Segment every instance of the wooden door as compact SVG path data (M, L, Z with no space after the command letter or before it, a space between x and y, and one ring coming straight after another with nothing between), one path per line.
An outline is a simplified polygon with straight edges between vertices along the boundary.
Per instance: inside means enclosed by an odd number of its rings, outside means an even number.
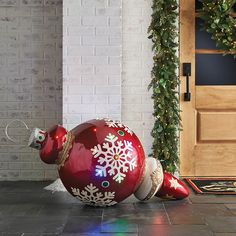
M216 49L196 48L197 40L195 36L195 18L197 14L195 14L195 0L180 0L180 78L181 82L180 89L180 104L183 129L180 134L180 176L236 176L236 61L231 58L229 63L235 63L229 66L235 66L234 72L231 71L232 81L228 82L227 76L218 76L219 72L228 73L228 66L227 61L229 57L223 57L221 51ZM189 88L191 95L191 101L184 101L184 94L186 91L186 79L183 75L182 67L184 62L191 63L191 75L189 81ZM216 64L215 68L218 72L214 72L214 60L219 60L223 61L227 68L222 67L221 70ZM207 75L209 69L213 70L212 75ZM219 77L220 82L215 81L215 77ZM198 81L196 76L197 68L198 68ZM202 62L203 68L198 67ZM207 64L211 65L207 67L203 67ZM205 83L204 79L209 81ZM225 84L223 80L227 80Z

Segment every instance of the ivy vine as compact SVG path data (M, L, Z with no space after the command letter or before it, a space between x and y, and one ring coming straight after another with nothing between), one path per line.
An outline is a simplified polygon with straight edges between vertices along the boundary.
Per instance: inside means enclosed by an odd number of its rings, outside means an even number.
M225 54L234 54L236 57L236 22L235 15L233 15L235 7L236 0L218 0L214 1L210 0L199 0L202 4L202 8L199 13L199 17L203 20L203 29L210 33L212 38L216 42L216 46L220 49L225 51Z
M153 67L151 73L151 81L148 88L153 90L152 98L154 103L154 110L153 115L155 120L153 129L151 133L153 138L152 152L151 156L159 159L166 171L173 173L178 169L179 161L178 148L179 150L179 132L181 125L181 120L180 116L178 92L179 80L177 72L179 61L176 52L178 45L176 41L178 37L177 19L178 17L178 0L153 0L152 7L151 23L148 29L149 39L151 39L153 44ZM232 54L236 55L236 22L235 15L232 14L236 7L236 0L201 0L202 6L199 16L203 21L203 29L212 35L212 39L216 41L217 47L225 51L225 54Z
M179 145L180 112L179 107L178 90L179 80L177 72L179 61L176 54L177 52L178 42L175 40L178 39L178 30L177 26L178 10L178 5L177 0L153 0L152 9L151 22L148 29L149 39L151 39L153 44L153 67L151 73L151 81L148 88L153 90L152 98L154 103L154 110L153 115L155 120L153 129L151 133L153 138L152 152L151 156L158 158L161 162L164 170L173 173L178 169L179 161L178 149Z

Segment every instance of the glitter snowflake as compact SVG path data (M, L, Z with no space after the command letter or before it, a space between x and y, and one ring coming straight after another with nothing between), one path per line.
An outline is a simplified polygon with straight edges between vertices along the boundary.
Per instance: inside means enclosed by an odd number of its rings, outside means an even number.
M115 121L110 119L104 119L106 123L108 126L109 127L120 128L124 128L125 131L131 135L133 135L133 131L127 126L123 124L119 121Z
M92 153L94 156L94 158L98 158L98 163L101 165L96 165L96 176L105 177L106 177L108 173L110 176L113 176L113 180L118 181L116 182L120 183L123 181L126 176L126 172L134 170L135 167L137 167L136 161L136 157L132 156L133 149L132 144L131 142L124 140L124 142L120 141L118 141L118 137L114 135L110 134L106 136L105 141L102 145L102 147L99 143L98 145L91 149Z
M115 192L99 192L99 189L91 183L84 188L84 190L80 191L80 189L76 188L71 188L72 191L75 196L84 203L89 205L96 206L110 206L116 204L117 202L113 200L115 196Z

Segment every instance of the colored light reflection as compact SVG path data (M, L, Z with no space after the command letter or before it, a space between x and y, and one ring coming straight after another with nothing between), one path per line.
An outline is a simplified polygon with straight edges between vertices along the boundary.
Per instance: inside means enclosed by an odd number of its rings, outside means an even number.
M94 236L99 236L102 234L112 236L123 236L127 235L127 232L129 232L131 224L124 220L120 219L118 220L116 220L111 223L110 222L110 221L102 223L103 224L98 224L91 226L86 229L85 228L84 234ZM120 231L122 232L119 232Z
M105 233L111 233L108 235L117 236L122 236L127 235L127 232L130 232L130 229L133 228L133 224L127 222L126 220L122 219L118 219L114 220L105 222L102 223L102 232Z

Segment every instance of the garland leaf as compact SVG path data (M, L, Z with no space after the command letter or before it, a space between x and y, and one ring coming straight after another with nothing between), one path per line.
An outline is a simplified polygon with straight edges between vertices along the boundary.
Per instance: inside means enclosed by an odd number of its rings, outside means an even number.
M152 40L153 45L152 49L154 54L153 59L153 67L151 73L151 81L148 88L153 90L152 98L154 103L154 110L153 115L155 120L153 129L151 133L153 139L152 152L151 156L158 158L161 162L164 170L173 173L178 169L179 161L178 149L179 145L180 115L178 93L179 80L177 73L179 61L177 55L178 42L175 41L178 36L177 22L178 14L178 5L177 0L153 0L152 9L152 19L148 31L148 38Z
M225 54L232 54L236 56L236 23L235 14L233 15L236 4L236 0L214 0L216 1L208 0L200 0L202 3L202 8L199 13L199 17L204 21L202 26L204 30L211 34L211 38L216 42L216 46L220 49L225 51Z

